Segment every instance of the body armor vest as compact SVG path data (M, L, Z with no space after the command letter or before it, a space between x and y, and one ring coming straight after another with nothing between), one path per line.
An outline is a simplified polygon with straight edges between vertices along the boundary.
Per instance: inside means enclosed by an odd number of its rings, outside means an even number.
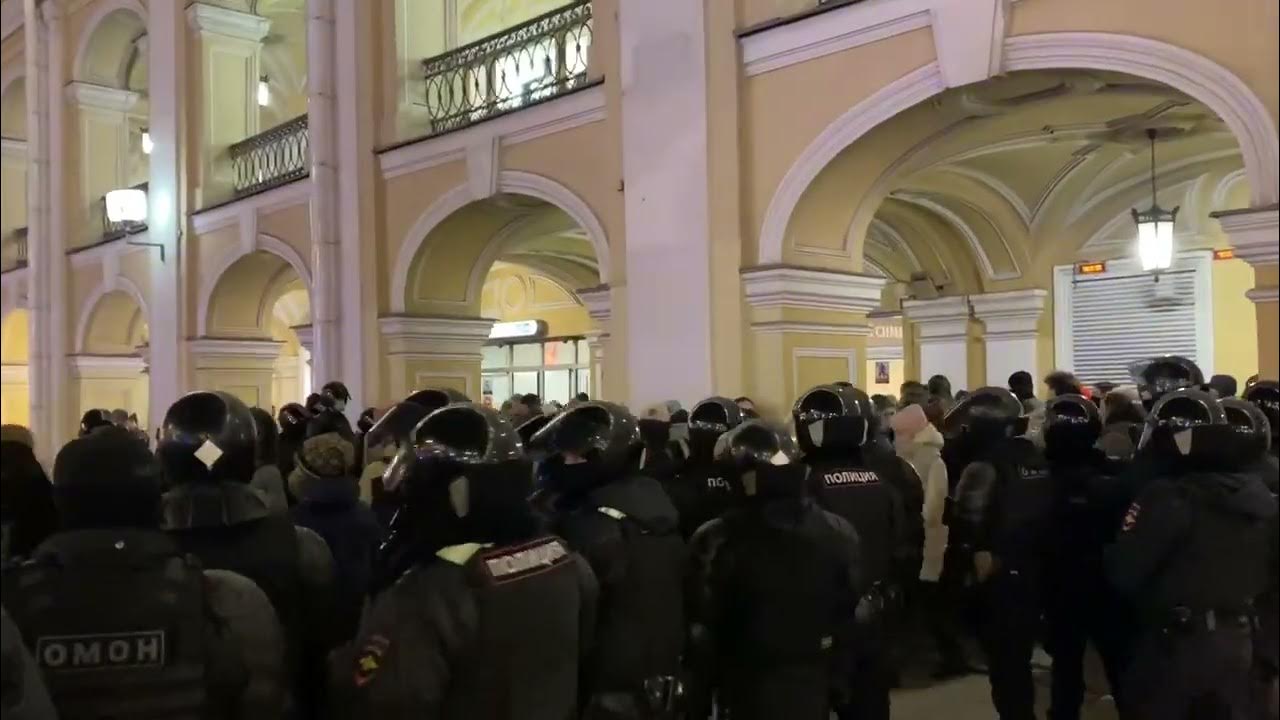
M34 560L5 570L3 581L3 599L38 664L60 717L64 720L185 720L209 717L205 674L206 612L203 575L198 563L182 553L172 541L159 532L136 530L88 530L63 533L42 545Z
M840 463L833 460L818 460L811 464L811 482L820 505L853 525L859 536L867 582L872 583L889 579L900 529L894 526L895 518L902 518L901 497L875 470L850 463Z
M988 506L985 525L990 535L992 548L1006 566L1025 572L1038 569L1041 564L1048 538L1047 530L1053 515L1054 490L1047 461L1032 442L1023 438L1013 438L1000 444L983 458L996 470L997 481Z

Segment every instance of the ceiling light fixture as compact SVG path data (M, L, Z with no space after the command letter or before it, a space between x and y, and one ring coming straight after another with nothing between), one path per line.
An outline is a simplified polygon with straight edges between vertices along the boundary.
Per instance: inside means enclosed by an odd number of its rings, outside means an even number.
M1157 202L1155 144L1157 133L1156 129L1150 127L1146 132L1150 144L1152 205L1146 211L1130 210L1138 231L1138 254L1144 271L1156 273L1169 269L1172 265L1174 248L1173 227L1179 207L1174 207L1171 211L1161 208Z

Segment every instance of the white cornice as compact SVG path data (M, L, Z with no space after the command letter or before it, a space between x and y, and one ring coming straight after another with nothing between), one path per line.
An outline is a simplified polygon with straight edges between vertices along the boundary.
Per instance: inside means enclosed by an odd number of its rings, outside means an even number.
M482 345L487 339L494 320L479 318L434 316L387 316L378 319L379 330L387 345L387 355L433 356L466 359L478 356Z
M879 346L870 346L866 348L866 360L894 360L903 359L905 355L903 345L881 345Z
M23 139L5 137L0 139L0 154L6 159L17 159L25 161L27 153L27 141Z
M500 147L509 146L602 120L605 116L605 98L603 85L597 85L454 132L422 140L380 152L377 159L384 180L466 158L467 148L481 146L496 139Z
M200 361L213 358L226 358L264 360L275 360L283 343L273 340L216 338L205 338L187 340L187 349L196 358L198 366Z
M1042 289L1023 290L968 296L976 318L985 322L987 339L1036 336L1039 320L1044 311L1048 293Z
M755 308L802 308L866 313L880 307L881 291L886 282L885 278L859 274L785 266L767 266L745 269L741 274L743 289L747 302Z
M740 39L742 60L746 76L754 76L870 43L914 30L929 27L931 23L928 3L916 0L871 0L815 14L801 20L754 33Z
M219 228L238 224L244 212L255 212L265 214L309 201L311 194L311 179L307 177L267 191L236 200L205 210L197 211L191 215L192 228L195 233L202 234Z
M1280 288L1274 287L1269 287L1265 288L1256 288L1246 291L1245 296L1256 304L1263 303L1275 303L1280 302Z
M607 324L611 317L611 300L612 296L611 289L608 285L600 285L595 287L578 289L574 293L586 309L590 318L598 324Z
M200 32L254 42L260 42L269 34L271 21L261 16L203 3L195 3L187 8L188 21L191 27Z
M903 302L902 306L905 318L914 324L919 340L937 340L962 338L967 336L971 310L967 296L951 296L928 300L908 300Z
M146 363L140 355L99 355L81 354L68 356L74 377L85 379L134 379L140 377L146 369Z
M784 321L767 321L752 323L751 328L759 334L779 334L788 333L818 335L828 335L862 337L868 336L871 331L867 325L846 325L831 323Z
M1280 264L1280 214L1276 205L1262 208L1220 212L1211 214L1218 222L1231 241L1235 256L1244 260L1254 267Z
M140 98L139 93L127 90L78 81L74 81L67 84L65 88L66 98L83 108L87 108L124 113L131 110L137 103Z

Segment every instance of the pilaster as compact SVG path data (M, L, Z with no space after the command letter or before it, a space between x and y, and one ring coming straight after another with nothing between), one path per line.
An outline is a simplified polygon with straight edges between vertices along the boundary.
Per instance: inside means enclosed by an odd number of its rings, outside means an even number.
M955 389L968 387L970 378L969 357L969 341L971 318L971 310L967 296L955 296L928 300L908 300L903 303L904 318L914 325L917 349L919 356L919 380L924 381L935 375L942 375L948 378Z
M270 409L273 405L274 373L283 343L272 340L250 339L200 338L187 341L187 348L195 380L195 386L203 390L220 390L236 395L248 405Z
M1280 378L1280 330L1280 235L1280 212L1275 204L1269 206L1212 213L1229 238L1236 257L1244 260L1254 268L1255 286L1245 294L1254 302L1258 336L1258 364L1260 376L1267 379Z
M389 399L397 401L420 389L432 387L457 389L476 401L480 395L480 371L481 349L488 337L493 321L481 318L436 316L429 317L390 316L381 318L378 322L388 366Z
M985 384L1004 388L1012 372L1027 371L1038 381L1045 369L1039 367L1040 321L1044 313L1048 292L1042 289L1023 290L968 296L976 318L985 324L986 363Z

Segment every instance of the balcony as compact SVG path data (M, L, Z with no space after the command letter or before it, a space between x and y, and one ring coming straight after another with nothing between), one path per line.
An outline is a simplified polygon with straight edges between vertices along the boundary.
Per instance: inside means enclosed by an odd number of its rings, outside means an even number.
M310 170L308 116L303 114L232 145L228 151L232 163L234 176L234 192L236 198L247 196L306 177Z
M484 38L422 62L425 85L424 107L430 122L430 135L439 135L573 91L588 84L589 57L592 35L592 7L590 2L581 0L542 15L495 35Z
M3 251L0 255L0 271L8 271L26 267L28 263L28 226L14 228L3 240Z

